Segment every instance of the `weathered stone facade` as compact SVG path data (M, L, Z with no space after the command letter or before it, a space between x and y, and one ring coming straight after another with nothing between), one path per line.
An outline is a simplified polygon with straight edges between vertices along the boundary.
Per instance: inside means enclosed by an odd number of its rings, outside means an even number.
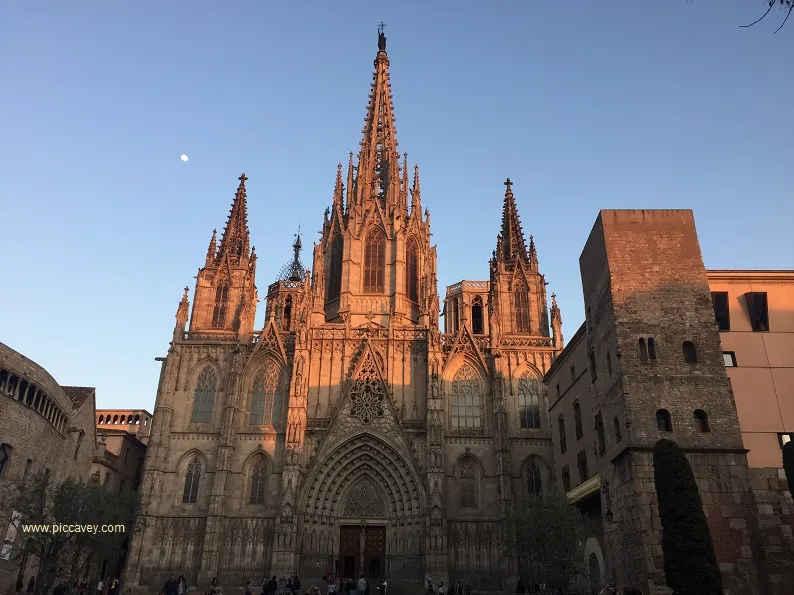
M214 236L198 276L188 331L188 289L178 309L173 341L163 364L141 489L145 521L133 539L126 574L127 586L160 585L169 573L183 574L191 585L206 585L216 575L221 584L240 586L246 578L297 573L307 582L335 570L345 576L389 577L391 589L410 584L417 588L426 574L437 580L461 579L484 591L499 588L503 570L496 526L507 501L530 491L547 490L554 481L545 389L541 379L562 347L562 318L554 302L550 312L534 243L525 244L510 181L506 185L502 230L491 264L491 277L459 304L461 315L454 328L440 334L435 249L431 242L429 211L423 209L417 167L410 176L406 157L398 154L384 37L381 33L362 146L356 165L351 154L346 179L339 165L331 208L326 211L321 239L313 248L311 273L300 264L300 237L292 261L268 290L264 329L255 332L256 257L249 241L244 174L219 245Z
M69 477L88 480L92 460L98 453L95 429L95 390L91 387L62 386L41 366L0 342L0 491L26 476L45 472L54 486ZM3 540L0 544L0 591L11 593L18 577L38 568L35 561L28 558L19 559L20 533L10 526L11 511L4 510L0 501L0 518L4 522L0 529Z

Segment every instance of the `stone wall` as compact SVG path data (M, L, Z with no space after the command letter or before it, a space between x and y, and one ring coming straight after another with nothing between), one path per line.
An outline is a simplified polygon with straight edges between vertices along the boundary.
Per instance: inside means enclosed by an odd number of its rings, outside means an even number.
M756 548L756 554L769 578L769 595L791 594L794 583L794 504L786 483L784 470L771 468L751 468L750 473L750 484L754 501L760 547Z

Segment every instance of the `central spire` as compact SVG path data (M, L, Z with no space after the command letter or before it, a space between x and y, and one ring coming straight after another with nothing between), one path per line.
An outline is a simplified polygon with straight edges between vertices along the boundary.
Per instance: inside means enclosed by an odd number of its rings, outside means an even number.
M382 208L386 209L387 205L395 203L399 200L400 183L399 172L399 157L397 146L394 110L389 78L389 61L386 51L386 38L383 31L385 24L381 23L378 29L378 51L374 64L375 68L359 156L358 173L358 200L360 204L370 199L377 198Z
M519 259L529 265L529 258L523 233L512 189L512 182L508 177L504 184L506 187L503 210L502 227L500 236L498 240L498 251L501 252L501 257L505 262L512 263Z
M249 232L247 220L247 207L245 181L249 178L243 173L238 179L240 181L216 256L216 263L219 263L228 254L235 264L249 257Z

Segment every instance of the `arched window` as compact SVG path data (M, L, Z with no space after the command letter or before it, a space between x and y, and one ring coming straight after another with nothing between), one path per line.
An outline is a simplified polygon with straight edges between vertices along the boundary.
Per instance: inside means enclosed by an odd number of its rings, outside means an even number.
M617 443L621 442L622 438L620 426L620 422L616 416L613 421L613 425L615 438Z
M460 508L477 508L477 482L476 467L474 462L469 456L460 463Z
M656 412L656 419L657 427L658 431L667 432L672 432L672 426L670 412L664 409L661 409Z
M484 334L483 308L483 302L482 297L476 296L473 301L472 306L472 332L475 334Z
M214 371L210 366L206 366L199 375L194 393L194 398L191 421L199 423L208 423L212 421L215 394L217 382L216 376Z
M385 288L386 237L384 231L378 227L374 227L366 234L364 253L364 293L383 293Z
M418 303L419 299L418 283L419 273L419 252L417 244L413 238L408 239L406 251L406 291L408 299L413 302Z
M516 332L521 333L531 331L530 321L529 298L528 286L522 281L518 283L514 293Z
M280 420L281 411L280 384L281 372L280 367L272 361L267 364L265 369L257 373L253 382L250 413L249 422L251 426L277 426Z
M196 503L197 499L199 484L201 473L201 463L198 457L194 457L189 464L186 471L182 502L184 503L191 504Z
M689 341L683 341L682 348L684 359L687 364L694 364L698 362L697 353L696 348L693 342Z
M268 476L267 473L267 465L261 458L252 466L251 478L250 505L261 505L265 504L266 489Z
M639 348L639 357L641 363L648 363L648 352L645 340L643 337L638 340Z
M694 411L693 416L694 425L695 429L698 433L706 433L710 431L708 417L705 411L699 409Z
M338 230L331 243L330 256L326 290L326 301L331 302L338 299L340 295L341 286L343 251L343 241L341 233Z
M212 323L212 328L224 328L226 320L227 305L229 288L229 280L225 278L220 281L216 287L215 299L214 303Z
M524 374L519 380L518 385L518 395L520 422L521 429L539 429L541 426L540 411L540 390L539 383L528 374Z
M542 493L542 478L540 470L536 463L532 462L527 469L527 478L528 494L535 496L540 496Z
M282 330L290 330L290 326L292 310L292 296L287 296L285 300L281 324Z
M481 427L481 411L480 378L474 368L468 363L464 363L456 373L451 387L452 427L458 429L477 429Z

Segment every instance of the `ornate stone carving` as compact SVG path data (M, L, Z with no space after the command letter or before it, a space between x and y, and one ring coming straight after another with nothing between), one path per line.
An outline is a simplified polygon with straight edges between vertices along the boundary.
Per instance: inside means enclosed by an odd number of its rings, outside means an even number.
M368 352L360 370L358 377L350 392L350 414L358 418L366 424L376 417L383 417L384 413L383 401L386 396L384 385L379 376L377 366L370 351Z
M349 490L345 504L343 516L348 517L366 518L383 517L386 511L384 503L380 496L378 488L372 483L370 479L365 477L361 479Z

